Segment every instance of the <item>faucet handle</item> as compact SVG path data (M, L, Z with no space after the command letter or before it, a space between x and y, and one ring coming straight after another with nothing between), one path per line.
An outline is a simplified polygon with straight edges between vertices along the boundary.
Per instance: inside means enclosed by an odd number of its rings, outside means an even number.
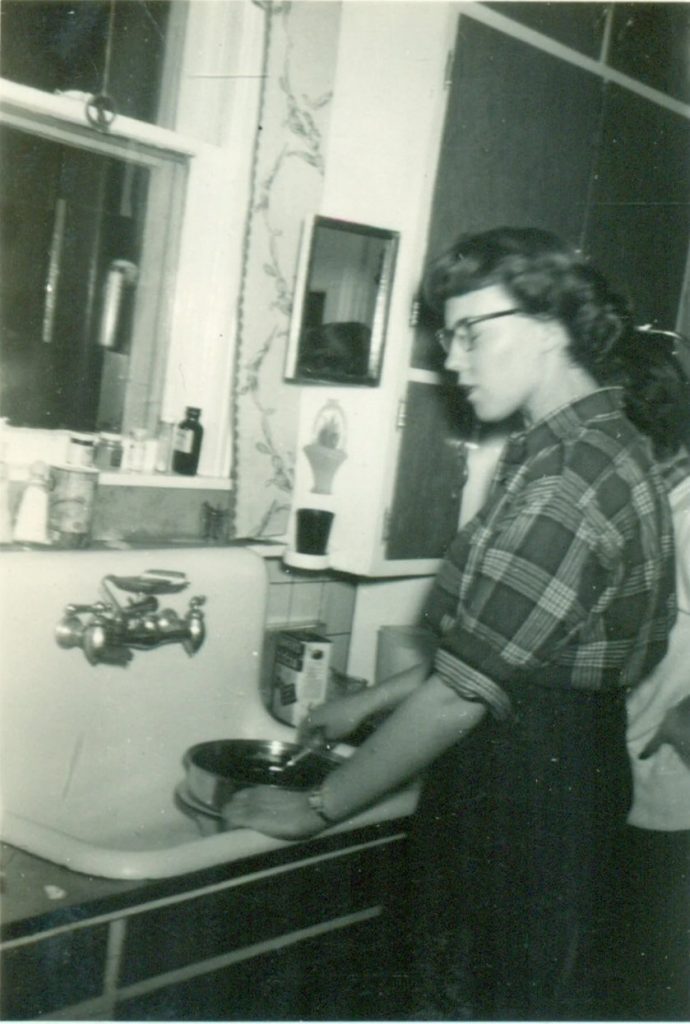
M189 609L185 618L187 630L187 635L183 638L182 643L183 648L190 657L197 652L202 645L205 639L205 625L202 607L206 600L205 596L198 595L191 598L189 604Z
M107 605L103 602L98 602L90 604L75 604L71 603L66 606L65 611L65 616L84 614L91 614L100 615L109 610Z

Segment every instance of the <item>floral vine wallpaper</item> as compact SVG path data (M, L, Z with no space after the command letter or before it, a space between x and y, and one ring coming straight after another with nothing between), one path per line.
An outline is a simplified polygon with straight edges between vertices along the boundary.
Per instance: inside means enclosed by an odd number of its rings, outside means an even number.
M301 233L304 222L319 211L325 167L324 158L337 49L340 3L280 2L253 0L264 10L265 24L263 88L254 153L250 203L244 239L243 270L238 313L238 335L233 402L235 529L236 536L279 537L286 529L293 483L299 395L299 385L284 383L283 375Z

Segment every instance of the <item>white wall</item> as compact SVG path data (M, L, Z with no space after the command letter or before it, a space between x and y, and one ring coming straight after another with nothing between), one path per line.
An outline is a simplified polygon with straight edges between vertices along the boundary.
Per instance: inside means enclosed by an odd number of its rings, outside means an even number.
M348 665L348 674L375 681L380 627L390 625L418 625L423 605L432 582L430 577L416 577L407 579L359 581L353 618Z

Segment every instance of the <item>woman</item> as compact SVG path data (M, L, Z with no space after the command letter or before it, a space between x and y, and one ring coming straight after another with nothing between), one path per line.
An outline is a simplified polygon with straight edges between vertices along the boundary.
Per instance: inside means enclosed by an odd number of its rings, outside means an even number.
M226 821L290 839L310 835L361 808L422 769L428 769L414 829L417 910L432 915L432 943L422 950L435 1002L419 1009L442 1018L582 1019L602 1014L610 857L615 833L625 820L630 801L630 773L625 743L625 692L650 672L664 654L674 613L672 534L665 488L646 445L620 409L619 365L610 352L627 334L628 314L597 272L553 236L540 230L505 228L465 237L429 268L425 284L428 300L446 319L438 338L478 419L493 424L520 412L526 429L508 439L486 503L451 544L430 596L425 619L440 637L432 674L422 682L414 672L311 713L302 734L325 727L328 738L342 736L375 710L395 709L346 764L333 771L320 791L307 796L264 788L242 791L225 810ZM416 915L414 932L427 934Z
M626 414L650 439L669 492L675 536L678 617L672 631L667 654L646 679L629 693L627 736L633 775L633 799L618 853L622 888L620 898L622 934L619 944L618 999L616 1009L622 1018L660 1020L687 1019L690 1015L690 669L690 415L690 383L672 348L683 341L677 334L647 330L626 373Z

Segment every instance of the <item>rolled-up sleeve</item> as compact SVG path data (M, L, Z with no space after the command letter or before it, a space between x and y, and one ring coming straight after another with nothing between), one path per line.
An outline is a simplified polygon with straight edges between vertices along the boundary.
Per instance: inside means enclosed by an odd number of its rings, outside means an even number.
M578 660L578 646L570 641L588 619L590 636L597 644L595 616L602 611L620 578L623 539L604 516L599 516L594 502L587 506L582 502L582 489L562 478L554 477L530 483L511 507L505 507L493 523L490 517L474 537L474 543L451 550L434 587L427 608L427 619L442 635L434 669L446 684L466 699L484 701L499 720L510 716L510 700L504 685L554 662L557 656ZM467 565L459 566L457 559L467 558ZM606 639L602 632L602 651Z

